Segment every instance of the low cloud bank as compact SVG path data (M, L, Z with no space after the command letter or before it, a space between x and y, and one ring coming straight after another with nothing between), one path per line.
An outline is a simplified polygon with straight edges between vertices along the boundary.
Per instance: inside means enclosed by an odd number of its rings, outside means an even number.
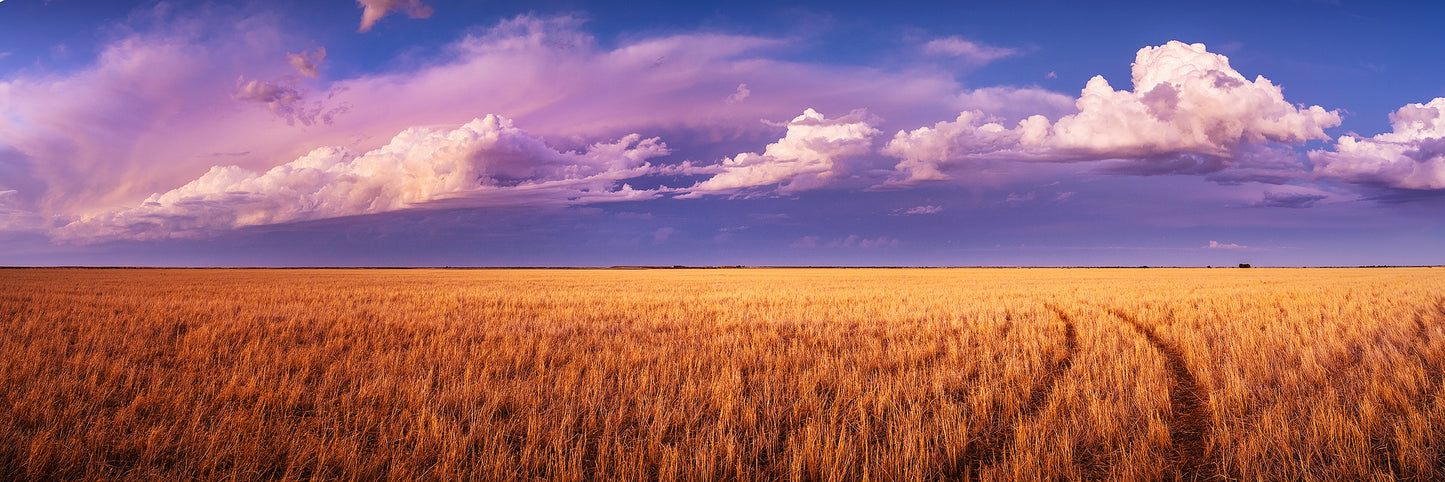
M634 190L626 184L618 186L620 180L645 174L654 169L646 160L668 154L668 149L658 138L644 139L634 134L609 143L598 143L581 152L562 152L518 128L505 118L488 114L454 129L411 128L397 135L386 146L359 155L340 147L324 147L262 173L235 166L216 166L197 179L171 191L154 194L139 205L87 215L60 228L59 238L81 241L110 238L145 239L204 236L217 231L241 227L395 211L441 202L449 206L485 206L645 199L657 193Z

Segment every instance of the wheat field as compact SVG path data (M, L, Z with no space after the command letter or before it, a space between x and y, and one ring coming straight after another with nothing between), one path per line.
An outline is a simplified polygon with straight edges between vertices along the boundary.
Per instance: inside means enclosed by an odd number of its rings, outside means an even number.
M1213 480L1217 479L1414 480L1445 478L1445 268L1350 269L742 269L718 270L234 270L0 269L0 479L127 479L770 480Z

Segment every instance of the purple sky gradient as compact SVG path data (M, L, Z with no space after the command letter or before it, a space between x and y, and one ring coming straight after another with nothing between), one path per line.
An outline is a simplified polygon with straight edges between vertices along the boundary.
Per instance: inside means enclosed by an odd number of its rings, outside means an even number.
M0 265L333 266L847 265L950 266L1445 264L1445 73L1437 60L1445 35L1424 27L1434 8L1377 10L1364 3L1248 2L1211 12L1146 4L1107 13L1064 4L976 7L922 4L813 6L742 3L725 7L562 2L521 5L409 0L326 1L298 7L284 3L114 2L5 0L0 9Z

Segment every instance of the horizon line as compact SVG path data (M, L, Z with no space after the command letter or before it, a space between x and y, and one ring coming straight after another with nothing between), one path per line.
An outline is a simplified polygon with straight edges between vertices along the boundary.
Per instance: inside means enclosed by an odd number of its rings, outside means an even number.
M1020 265L759 265L621 265L599 266L384 266L343 265L321 266L292 265L288 266L180 266L146 265L129 266L113 265L0 265L0 269L191 269L242 270L246 269L295 270L311 269L328 270L396 270L419 269L460 270L675 270L698 269L1242 269L1265 268L1292 269L1391 268L1437 268L1445 265L1266 265L1255 266L1245 263L1240 265L1202 266L1162 265L1052 265L1042 266Z

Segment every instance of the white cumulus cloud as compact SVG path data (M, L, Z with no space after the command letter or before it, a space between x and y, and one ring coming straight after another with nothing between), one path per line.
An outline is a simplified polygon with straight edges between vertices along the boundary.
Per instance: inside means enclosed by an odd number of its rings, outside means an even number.
M1172 41L1162 46L1141 48L1132 69L1133 91L1116 90L1100 75L1090 80L1075 102L1077 112L1052 121L1040 114L1013 123L981 110L964 111L955 120L897 133L883 152L903 160L897 165L902 182L950 178L946 171L973 160L995 159L1047 161L1076 161L1121 160L1112 170L1130 174L1212 173L1233 167L1278 167L1278 159L1260 155L1260 146L1328 138L1322 129L1339 125L1339 113L1316 106L1298 107L1284 99L1282 89L1260 75L1251 81L1229 66L1227 57L1207 51L1204 45Z
M1250 81L1230 66L1225 56L1208 52L1203 44L1189 45L1175 41L1162 46L1141 49L1133 66L1134 91L1114 91L1100 75L1090 80L1078 102L1080 113L1060 119L1054 127L1055 145L1109 157L1139 157L1162 153L1184 153L1226 157L1237 151L1241 144L1271 142L1288 143L1327 138L1322 129L1339 125L1340 115L1317 106L1301 109L1285 100L1281 89L1261 75Z
M1332 151L1314 150L1307 155L1315 164L1315 172L1323 176L1341 179L1347 182L1388 186L1394 188L1421 190L1445 189L1445 97L1434 99L1426 104L1414 103L1402 107L1390 115L1393 130L1367 139L1341 135Z
M717 165L699 171L716 173L711 177L692 186L684 197L696 197L703 194L736 194L744 190L776 185L779 192L787 193L823 187L849 173L845 160L872 152L872 137L880 132L868 124L865 112L856 111L840 118L831 119L810 108L787 123L787 132L784 137L766 147L762 153L744 153L725 159Z
M1023 158L1036 157L1042 154L1042 145L1049 134L1049 120L1041 115L1030 116L1012 127L1007 127L980 111L964 111L953 121L939 122L933 126L898 132L883 150L884 154L903 159L896 167L907 175L905 181L945 180L952 177L943 171L960 161L1010 156Z
M559 152L502 117L489 115L453 129L411 128L397 135L387 146L359 155L340 147L324 147L262 173L234 166L215 166L199 178L169 192L154 194L139 205L89 214L59 229L56 237L80 241L115 238L148 239L204 236L213 232L241 227L386 212L430 205L449 206L486 206L516 204L558 204L640 199L655 196L656 192L638 191L618 181L648 173L653 168L645 161L668 153L668 148L656 138L644 139L635 134L611 143L598 143L581 152Z

